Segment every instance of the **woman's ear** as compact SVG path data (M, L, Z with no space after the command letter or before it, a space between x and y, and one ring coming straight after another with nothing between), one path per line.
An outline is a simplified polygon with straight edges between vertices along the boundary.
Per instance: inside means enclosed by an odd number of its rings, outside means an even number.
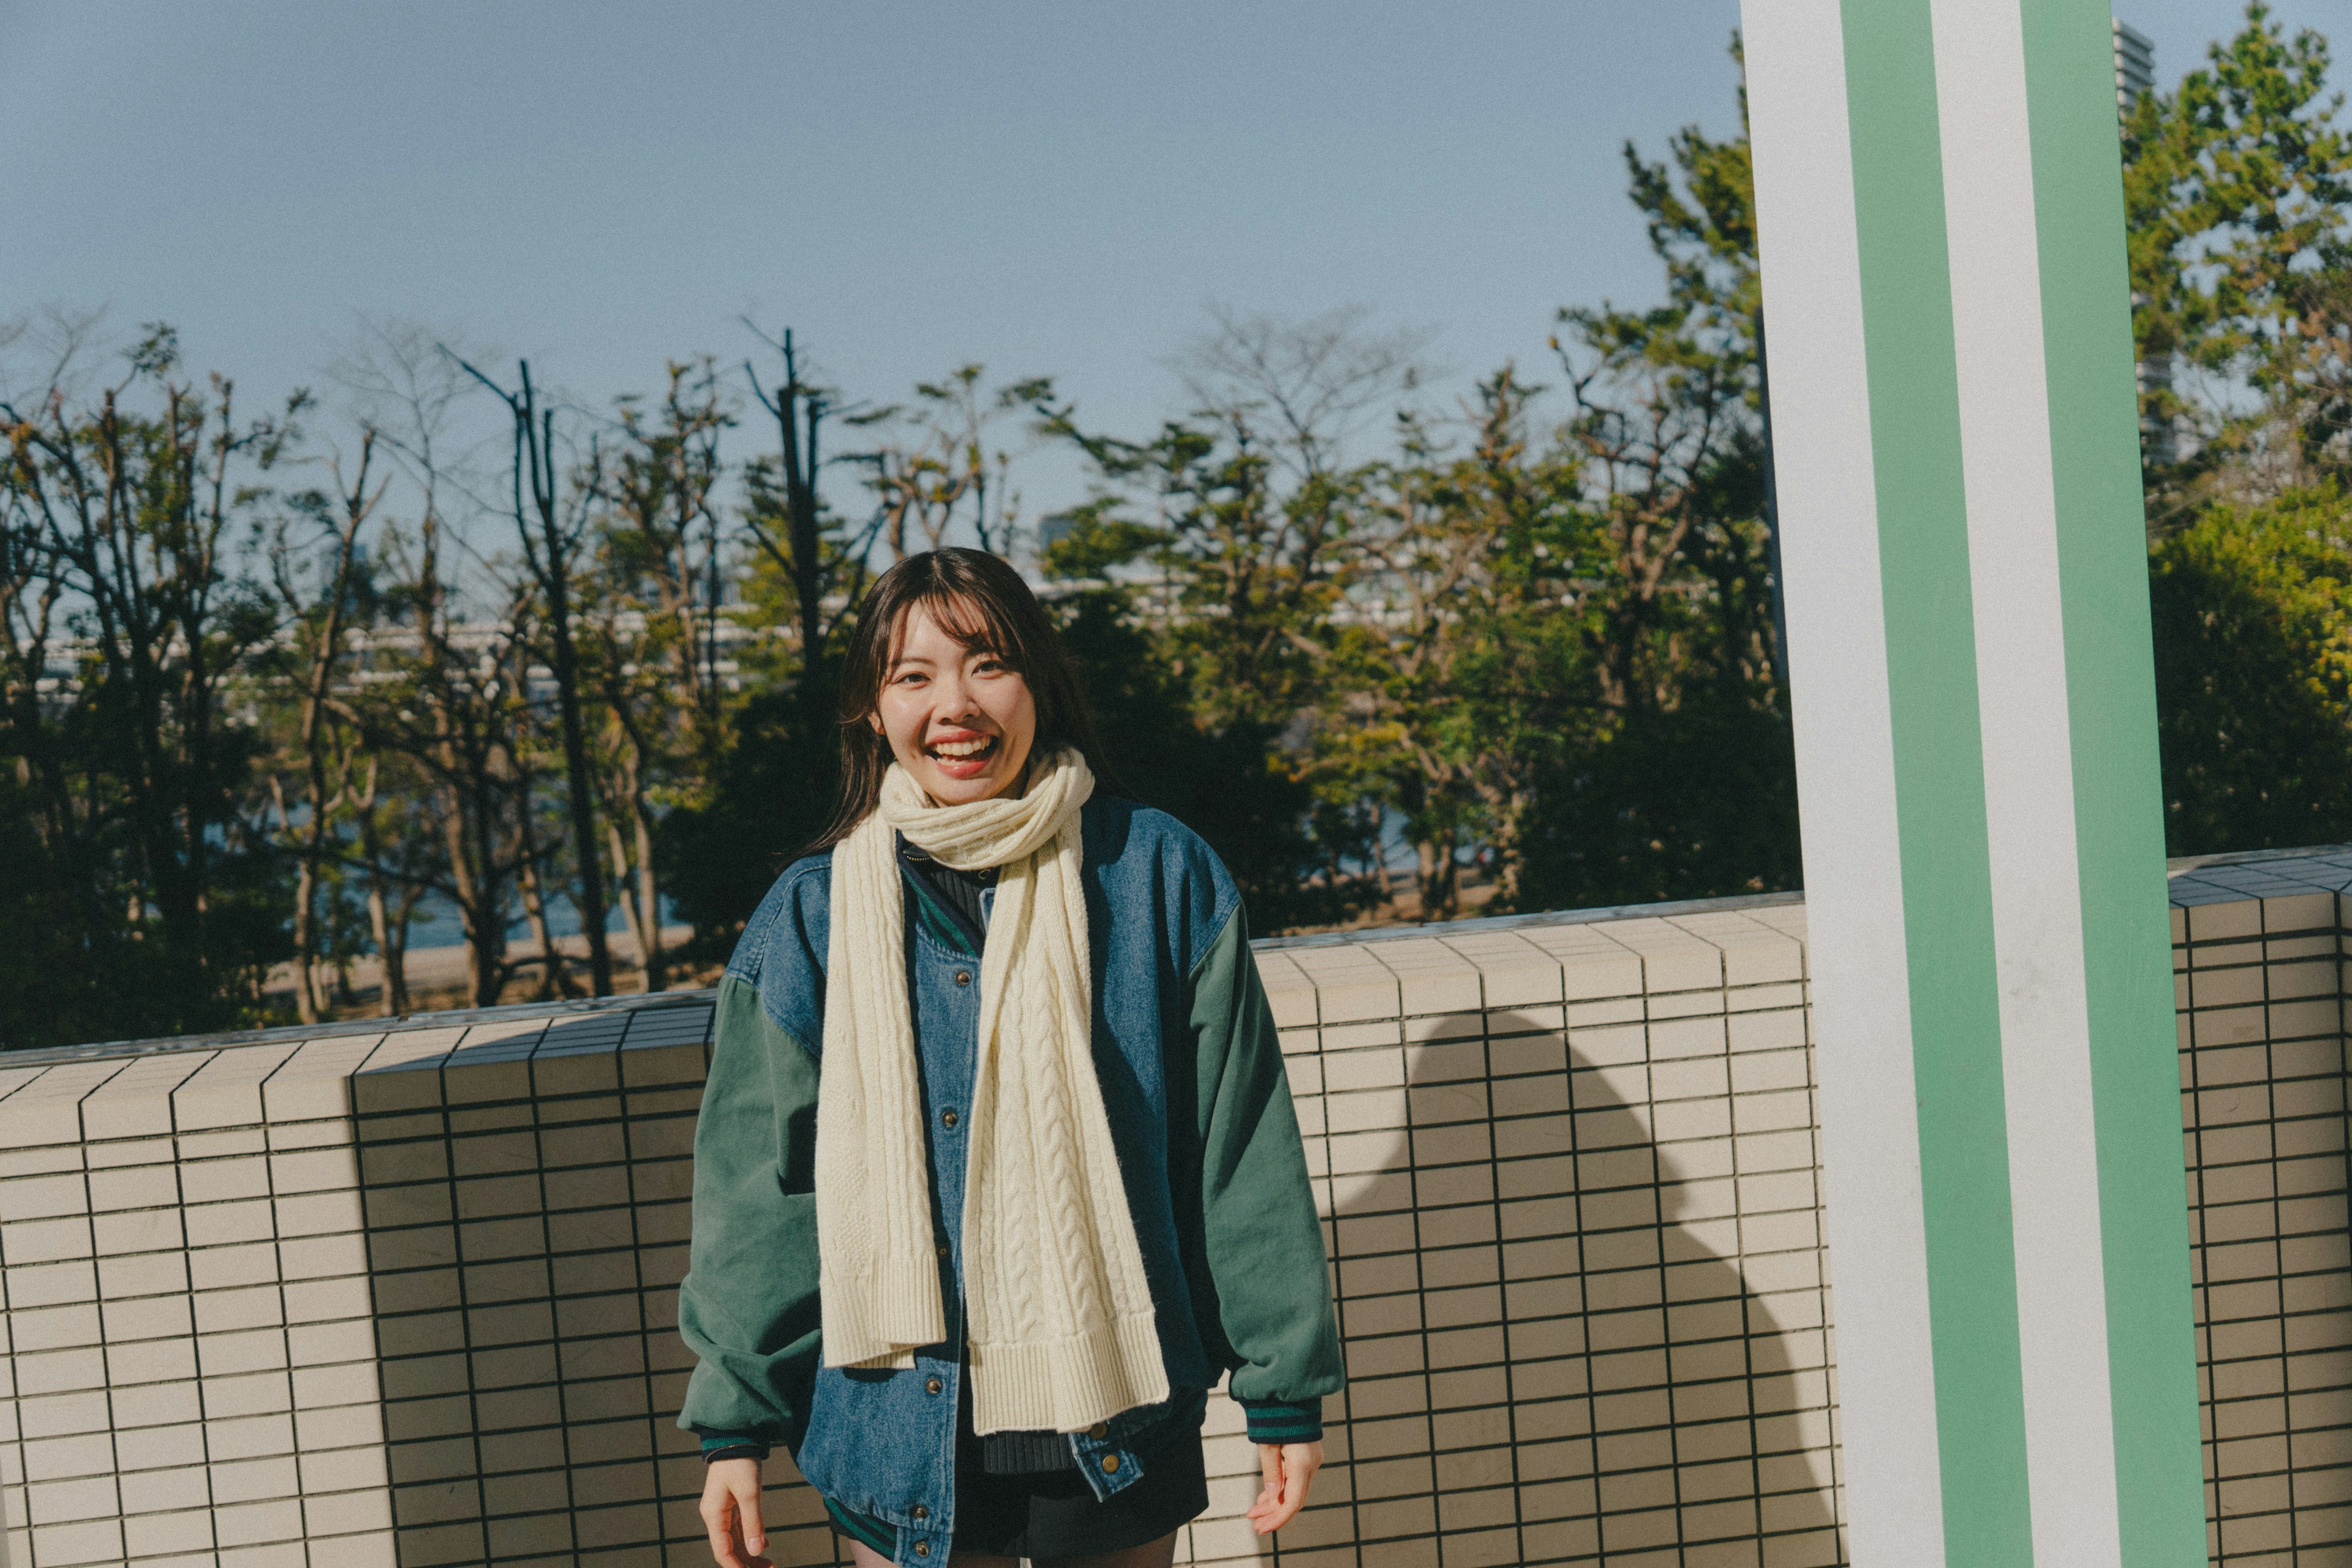
M867 723L877 736L886 736L885 727L877 711L867 715Z

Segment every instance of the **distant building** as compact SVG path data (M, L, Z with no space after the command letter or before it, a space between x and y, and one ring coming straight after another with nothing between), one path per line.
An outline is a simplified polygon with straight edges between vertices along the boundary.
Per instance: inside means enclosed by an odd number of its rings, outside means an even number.
M2127 117L2138 98L2156 89L2154 46L2151 40L2118 18L2112 22L2115 70L2119 114ZM2168 466L2177 459L2177 440L2170 420L2144 417L2142 421L2144 460L2154 466ZM2169 391L2173 381L2169 359L2162 363L2140 362L2136 365L2137 387L2143 395L2152 390Z
M2140 94L2155 90L2153 42L2119 19L2113 20L2115 67L2119 110L2126 113Z

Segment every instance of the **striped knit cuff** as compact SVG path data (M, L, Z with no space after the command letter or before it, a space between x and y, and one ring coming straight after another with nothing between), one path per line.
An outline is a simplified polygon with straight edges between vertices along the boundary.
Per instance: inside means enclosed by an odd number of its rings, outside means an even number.
M765 1459L771 1452L771 1446L765 1438L750 1434L699 1433L701 1456L706 1463L741 1458Z
M1237 1398L1235 1402L1243 1407L1246 1417L1249 1441L1257 1444L1281 1444L1315 1442L1323 1436L1320 1400L1301 1404Z
M898 1552L898 1533L895 1526L848 1510L828 1496L822 1496L821 1500L835 1529L885 1558L895 1559Z

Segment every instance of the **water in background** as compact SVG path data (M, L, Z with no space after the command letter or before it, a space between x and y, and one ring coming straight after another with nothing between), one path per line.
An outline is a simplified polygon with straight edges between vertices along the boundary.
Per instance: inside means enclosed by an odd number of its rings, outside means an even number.
M464 942L464 929L457 905L445 895L429 892L418 904L412 919L408 949L412 952L460 946ZM551 899L547 912L550 935L559 938L578 934L583 929L577 909L568 899ZM530 940L533 933L518 900L506 932L509 942ZM606 928L609 936L625 939L628 925L617 907L609 913ZM659 904L665 927L679 921L675 903L665 896Z

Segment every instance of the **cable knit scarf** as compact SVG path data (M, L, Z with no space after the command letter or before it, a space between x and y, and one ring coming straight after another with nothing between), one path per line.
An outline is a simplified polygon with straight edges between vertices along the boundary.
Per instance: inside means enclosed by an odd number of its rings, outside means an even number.
M1082 883L1079 814L1094 785L1083 757L1067 749L1033 765L1026 794L956 806L936 806L899 766L886 773L877 809L835 849L815 1170L824 1355L830 1365L911 1366L913 1351L948 1338L930 1213L917 1056L904 955L904 896L895 832L956 869L1002 868L981 963L977 1066L968 1119L964 1287L976 1431L1079 1430L1128 1408L1166 1398L1167 1385L1147 1281L1092 1058L1089 941Z

